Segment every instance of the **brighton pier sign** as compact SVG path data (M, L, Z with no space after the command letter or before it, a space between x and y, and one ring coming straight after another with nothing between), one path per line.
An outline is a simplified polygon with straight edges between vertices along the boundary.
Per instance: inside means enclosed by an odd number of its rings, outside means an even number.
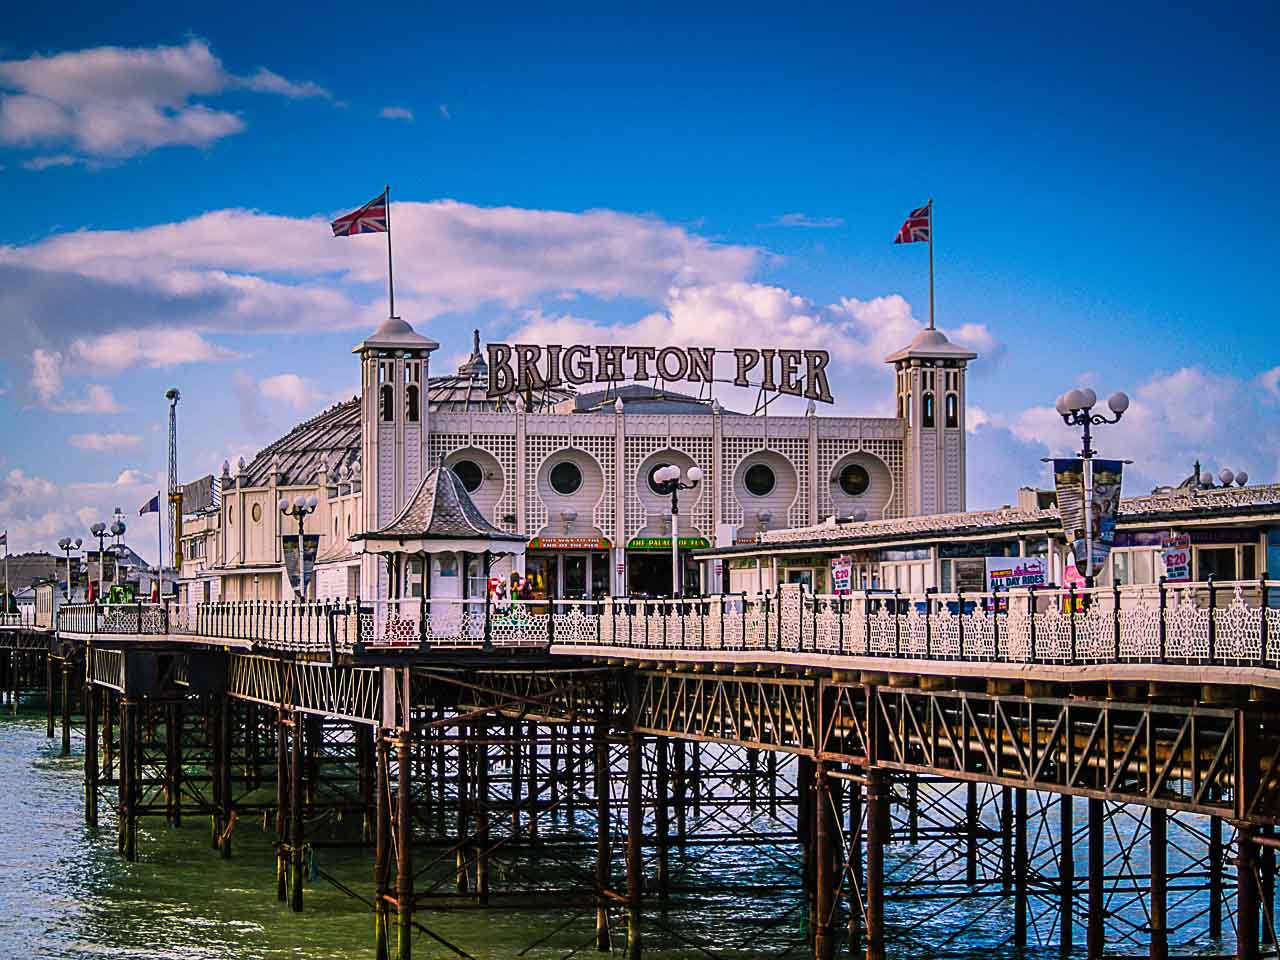
M488 347L488 397L496 398L515 393L527 393L561 385L612 384L630 381L649 381L707 383L719 382L833 403L827 372L829 353L824 350L749 348L722 350L712 347L658 347L610 345L588 346L537 345L490 343ZM717 354L732 355L734 376L716 377L715 362Z

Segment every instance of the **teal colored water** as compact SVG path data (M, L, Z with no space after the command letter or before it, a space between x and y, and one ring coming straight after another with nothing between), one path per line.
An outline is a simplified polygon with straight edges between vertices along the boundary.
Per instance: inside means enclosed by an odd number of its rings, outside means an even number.
M307 884L305 913L294 914L277 902L272 839L259 821L243 818L234 833L234 856L224 861L210 848L208 820L191 817L179 830L145 817L139 832L140 862L126 863L117 854L114 818L106 804L98 832L83 826L82 744L77 736L71 758L58 757L58 741L45 738L43 715L0 716L0 957L84 960L127 958L202 960L362 960L374 957L370 909L319 877ZM674 882L698 885L704 890L674 898L668 909L651 898L646 907L645 957L667 960L709 956L738 959L807 955L794 849L744 847L734 843L732 824L725 839L671 855ZM964 874L956 843L917 848L897 843L886 851L888 879L910 884L890 893L887 936L892 956L980 958L1011 954L1012 910L1009 897L927 899L931 883ZM476 959L599 957L593 948L593 909L534 902L532 910L499 904L482 911L462 900L462 909L420 911L419 920ZM1227 942L1205 939L1200 821L1171 831L1171 939L1184 955L1225 953ZM572 885L592 869L589 843L495 863L494 886ZM1109 935L1122 953L1144 953L1142 891L1147 882L1145 850L1138 848L1116 878ZM320 849L316 855L322 872L366 898L372 890L372 856L367 849ZM1030 953L1056 957L1058 921L1051 884L1035 878L1032 884ZM1054 812L1029 831L1033 873L1055 849ZM435 853L419 851L419 889L447 888L452 875L447 861L427 867ZM1136 824L1120 817L1109 826L1108 857L1112 862ZM454 957L442 946L418 933L413 957ZM1085 878L1084 838L1077 837L1076 877ZM626 934L615 912L615 955L621 954ZM981 875L999 878L999 866L984 853ZM1226 939L1232 937L1230 884L1228 880ZM1083 947L1083 914L1077 912L1076 943ZM945 827L945 803L932 814ZM615 858L616 884L621 885L621 856ZM1084 807L1076 806L1077 830L1084 820ZM982 820L996 822L984 805Z

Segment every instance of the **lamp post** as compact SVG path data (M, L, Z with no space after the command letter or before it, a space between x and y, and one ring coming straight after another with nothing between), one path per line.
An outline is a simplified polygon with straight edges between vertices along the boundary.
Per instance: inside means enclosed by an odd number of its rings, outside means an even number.
M307 496L298 495L291 500L287 497L281 497L278 504L281 514L286 517L291 516L296 517L298 524L299 595L302 600L306 600L304 531L305 517L315 511L319 500L315 495Z
M116 559L113 581L113 585L121 583L121 565L120 560L121 554L119 550L121 539L128 527L123 519L123 512L117 506L114 519L108 531L115 537Z
M104 543L105 539L108 535L107 526L104 522L98 522L91 525L89 529L91 535L97 537L99 541L99 565L98 590L95 592L94 599L98 601L101 590L104 577Z
M1067 426L1078 426L1082 428L1082 447L1079 454L1083 462L1084 487L1085 559L1085 583L1087 587L1093 586L1093 565L1092 488L1093 482L1092 459L1097 453L1092 446L1092 427L1118 423L1131 402L1124 392L1114 392L1106 402L1112 416L1092 412L1098 400L1095 391L1089 388L1074 388L1058 397L1054 407Z
M684 474L684 481L679 466L667 465L656 470L653 475L654 488L659 494L671 496L671 534L672 556L672 598L682 596L680 573L678 519L679 511L678 496L679 490L688 490L696 488L703 478L703 471L697 466L690 467Z
M59 548L63 549L66 557L67 577L67 602L70 603L73 599L73 582L71 560L70 554L72 550L79 550L83 543L82 539L78 537L74 539L65 536L58 541Z

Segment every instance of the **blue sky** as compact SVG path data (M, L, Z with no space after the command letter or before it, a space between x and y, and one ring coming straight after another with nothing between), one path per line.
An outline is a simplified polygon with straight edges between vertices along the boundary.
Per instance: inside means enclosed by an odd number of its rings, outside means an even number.
M1156 7L917 6L901 13L842 5L664 6L610 13L592 5L380 9L348 4L181 11L168 4L107 11L91 5L10 12L0 51L0 324L9 346L0 369L0 404L12 438L0 456L0 518L18 547L50 543L118 501L131 512L164 466L163 389L182 387L184 476L257 449L294 422L355 388L351 346L383 310L378 237L332 240L323 221L393 185L400 314L443 343L436 369L452 366L477 324L494 340L522 335L689 338L709 330L757 329L764 337L835 348L840 412L882 413L892 388L876 354L928 315L925 249L890 243L910 207L935 197L938 324L982 351L971 381L971 506L999 505L1039 474L1038 458L1071 440L1044 408L1078 379L1135 393L1135 410L1109 450L1135 458L1130 491L1182 478L1195 457L1280 480L1280 351L1275 346L1275 261L1277 12L1273 4L1190 10Z

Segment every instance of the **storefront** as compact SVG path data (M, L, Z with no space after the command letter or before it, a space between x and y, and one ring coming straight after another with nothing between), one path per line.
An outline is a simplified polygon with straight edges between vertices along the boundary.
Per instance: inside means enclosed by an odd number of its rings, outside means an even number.
M669 537L635 537L628 542L626 553L626 582L628 595L643 597L669 597L673 595L672 574L672 543ZM700 565L693 555L693 551L710 548L710 542L704 537L680 537L678 543L681 572L681 586L685 595L699 595L702 591Z
M611 545L606 538L553 536L535 538L529 542L525 560L525 576L530 579L533 599L597 599L609 595Z

